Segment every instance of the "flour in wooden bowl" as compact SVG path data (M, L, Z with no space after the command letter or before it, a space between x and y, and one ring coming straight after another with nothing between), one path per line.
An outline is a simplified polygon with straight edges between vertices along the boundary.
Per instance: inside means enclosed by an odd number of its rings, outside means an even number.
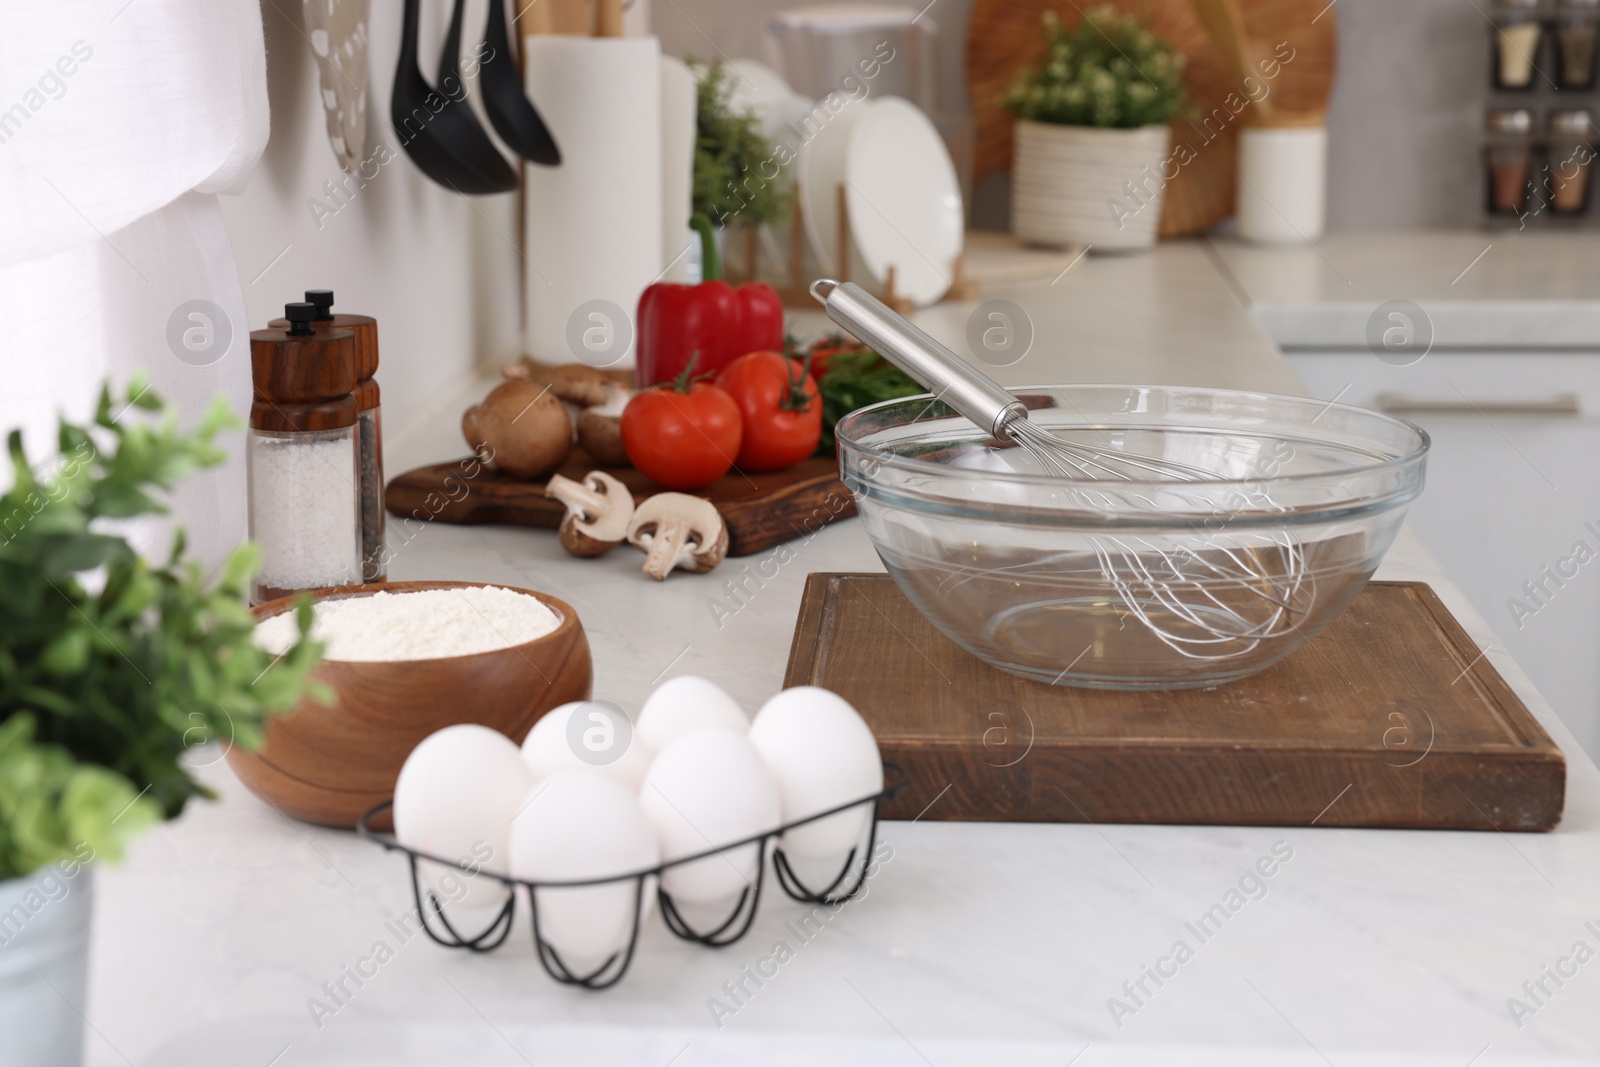
M543 602L526 594L489 585L392 593L390 592L319 601L314 605L313 636L327 645L326 659L342 661L385 662L462 656L504 649L529 642L555 631L562 620ZM255 644L273 654L281 654L292 646L298 635L293 609L260 621L254 633Z

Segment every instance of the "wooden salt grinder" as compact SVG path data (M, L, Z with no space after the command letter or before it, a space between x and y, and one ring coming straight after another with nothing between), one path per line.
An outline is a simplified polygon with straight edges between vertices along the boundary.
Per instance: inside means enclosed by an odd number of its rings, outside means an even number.
M253 450L271 445L265 439L312 438L343 433L354 439L359 416L354 391L358 382L354 332L340 328L314 329L315 308L311 303L286 304L285 325L250 332L253 395L249 424L251 537L259 539L257 530L263 525L257 509L263 506ZM251 598L257 602L282 596L294 591L255 583ZM352 446L349 476L354 483L357 479L356 450Z

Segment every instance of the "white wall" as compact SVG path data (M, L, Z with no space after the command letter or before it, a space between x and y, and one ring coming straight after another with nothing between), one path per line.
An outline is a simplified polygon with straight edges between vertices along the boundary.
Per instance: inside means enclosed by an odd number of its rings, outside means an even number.
M308 288L333 288L339 309L378 318L385 428L391 439L441 403L458 402L456 387L477 368L517 356L519 312L514 194L467 199L433 184L403 154L388 120L390 90L399 45L401 4L384 2L372 4L366 159L381 142L395 156L342 206L325 192L324 184L345 179L327 141L315 59L299 19L300 4L264 1L261 6L267 45L272 132L267 151L243 195L222 198L222 208L245 292L251 328L260 328ZM424 4L423 70L432 81L448 5ZM475 46L486 9L479 0L468 8L464 52ZM337 212L317 220L307 203L314 197Z

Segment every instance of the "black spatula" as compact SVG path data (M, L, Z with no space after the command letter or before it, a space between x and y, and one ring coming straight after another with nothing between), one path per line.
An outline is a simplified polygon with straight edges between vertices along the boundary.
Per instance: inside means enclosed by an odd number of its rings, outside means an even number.
M496 132L504 142L520 155L533 163L549 166L560 165L560 151L538 112L525 93L520 75L514 62L503 0L489 0L489 11L484 40L491 53L482 61L479 85L482 92L485 109Z
M391 98L391 121L405 151L423 173L439 184L465 195L482 195L508 191L517 187L517 175L496 149L472 113L460 78L458 54L464 0L457 1L444 56L454 61L441 64L441 91L430 87L418 66L419 0L406 0L400 53Z

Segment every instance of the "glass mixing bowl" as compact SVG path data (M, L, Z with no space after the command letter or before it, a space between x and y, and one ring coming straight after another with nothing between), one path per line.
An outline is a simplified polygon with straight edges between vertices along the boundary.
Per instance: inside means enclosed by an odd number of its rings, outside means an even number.
M1011 389L1030 408L1030 419L1066 444L1077 463L1101 478L1056 476L1022 448L991 436L928 395L876 404L848 415L837 427L842 479L854 494L869 537L897 585L927 619L964 649L995 667L1043 682L1115 689L1167 689L1214 685L1247 676L1284 658L1331 623L1370 579L1423 485L1428 435L1410 423L1372 411L1305 398L1189 387L1055 386ZM1159 471L1139 467L1140 456L1160 461Z

